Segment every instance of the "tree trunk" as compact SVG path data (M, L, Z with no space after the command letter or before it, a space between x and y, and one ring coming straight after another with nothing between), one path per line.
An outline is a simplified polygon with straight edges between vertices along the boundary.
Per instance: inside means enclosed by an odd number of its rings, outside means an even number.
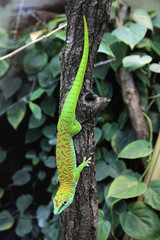
M84 156L88 157L93 157L89 168L84 168L81 174L77 187L73 203L63 212L61 217L62 225L63 239L68 240L89 240L97 238L97 226L98 218L97 214L98 210L97 193L97 186L95 176L95 152L94 129L94 120L98 111L103 104L107 102L107 98L102 99L92 92L93 78L93 70L97 52L101 39L109 20L110 11L112 0L68 0L67 3L66 11L68 22L66 44L60 55L61 67L60 90L60 112L61 110L67 94L71 87L75 78L80 62L82 56L84 32L83 21L83 15L85 15L87 21L89 34L89 45L90 43L88 64L82 89L77 106L76 119L82 124L82 131L74 137L74 146L76 151L77 165L79 165L82 161Z

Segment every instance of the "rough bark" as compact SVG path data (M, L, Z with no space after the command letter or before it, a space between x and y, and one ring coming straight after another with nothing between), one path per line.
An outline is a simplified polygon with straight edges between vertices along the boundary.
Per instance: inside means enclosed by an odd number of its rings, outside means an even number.
M94 119L100 107L107 102L107 98L102 99L92 92L93 76L93 70L97 52L103 34L109 20L110 11L112 0L68 0L66 11L68 23L67 30L67 37L65 46L60 56L61 66L60 91L60 111L61 111L65 98L73 83L79 66L82 54L83 44L83 20L82 16L85 15L88 24L90 49L89 50L89 58L86 72L84 82L77 106L76 117L82 126L81 132L74 137L74 145L76 152L78 166L84 157L92 157L92 162L89 168L85 168L81 174L77 187L73 203L64 212L61 216L63 233L63 239L68 240L82 240L86 239L89 240L97 238L97 226L98 218L97 214L98 210L97 193L97 186L95 176L94 164L95 156L94 125Z

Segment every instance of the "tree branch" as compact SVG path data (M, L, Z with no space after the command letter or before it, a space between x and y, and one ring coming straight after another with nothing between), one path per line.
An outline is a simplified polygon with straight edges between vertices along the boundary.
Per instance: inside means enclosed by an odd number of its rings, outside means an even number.
M45 35L44 35L41 37L23 46L8 54L2 57L0 57L0 61L4 60L5 59L10 58L19 52L36 43L45 39L49 37L58 31L66 27L68 25L66 24L63 25L49 33Z

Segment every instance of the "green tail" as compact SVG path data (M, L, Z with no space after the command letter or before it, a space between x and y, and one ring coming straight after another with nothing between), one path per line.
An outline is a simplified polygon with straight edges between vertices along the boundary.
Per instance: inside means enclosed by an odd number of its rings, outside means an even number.
M88 30L87 23L85 17L86 16L83 16L84 24L84 44L83 53L79 68L75 79L71 89L65 101L60 117L59 121L64 120L68 122L72 123L75 117L75 111L78 99L81 89L83 82L84 77L88 59L89 49L89 45Z

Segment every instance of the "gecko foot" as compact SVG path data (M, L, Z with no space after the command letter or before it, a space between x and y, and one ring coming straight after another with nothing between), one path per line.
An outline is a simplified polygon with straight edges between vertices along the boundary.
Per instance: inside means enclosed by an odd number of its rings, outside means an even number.
M89 157L86 161L86 156L85 158L84 156L83 161L86 165L86 166L90 166L89 165L91 162L91 157Z

